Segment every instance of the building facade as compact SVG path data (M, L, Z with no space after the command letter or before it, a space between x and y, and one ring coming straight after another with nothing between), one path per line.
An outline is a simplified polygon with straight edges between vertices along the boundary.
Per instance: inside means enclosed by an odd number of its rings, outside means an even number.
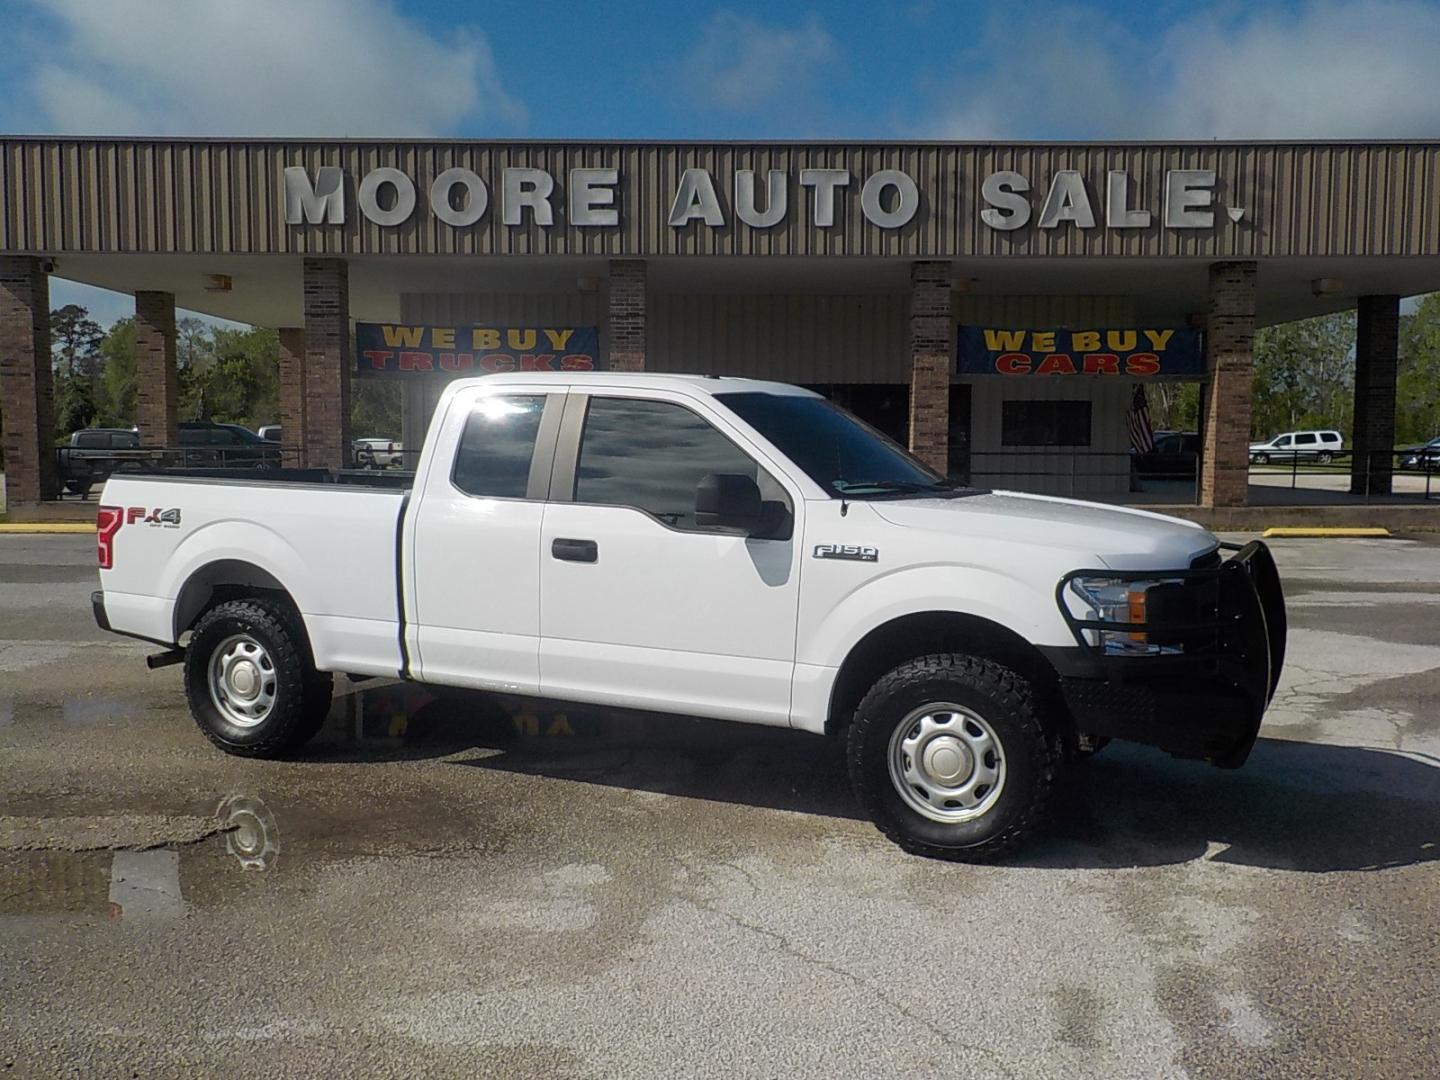
M1178 377L1202 382L1200 501L1219 506L1244 503L1255 328L1350 306L1358 311L1354 459L1392 447L1398 298L1440 288L1440 143L775 144L403 141L257 141L0 138L0 380L9 498L22 504L55 494L47 281L50 274L135 294L142 442L175 443L175 310L178 306L281 330L281 425L306 465L346 464L351 379L405 365L405 442L416 448L442 383L456 371L574 361L525 337L555 326L592 335L595 366L765 377L815 386L898 438L936 467L981 483L1104 495L1124 492L1129 477L1127 417L1137 383ZM395 354L357 347L355 333L397 333ZM433 329L427 362L405 341ZM518 327L517 348L480 346ZM1385 470L1355 478L1373 491L1389 482Z

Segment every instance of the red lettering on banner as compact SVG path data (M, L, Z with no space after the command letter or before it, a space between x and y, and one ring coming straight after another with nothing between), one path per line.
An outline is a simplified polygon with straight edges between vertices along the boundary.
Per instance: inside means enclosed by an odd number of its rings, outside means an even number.
M470 353L439 353L438 358L440 369L447 371L469 371L474 365L474 355Z
M1112 353L1086 353L1083 358L1083 369L1085 374L1119 375L1119 357Z
M393 350L377 350L363 350L362 354L370 363L371 370L386 370L394 354Z
M480 357L478 365L482 370L491 371L515 371L515 361L513 356L505 353L489 353Z
M593 358L584 354L568 354L561 358L560 365L561 370L570 371L587 371L594 370L595 366Z
M1076 375L1076 368L1069 354L1058 353L1047 355L1036 370L1036 375L1064 374L1069 375Z
M554 354L523 354L520 359L520 370L528 372L533 371L549 371L554 369L551 363Z
M401 351L398 360L398 371L432 371L434 367L432 358L428 353L412 351Z
M995 364L997 372L1004 375L1021 375L1031 373L1031 359L1026 353L1003 353L996 359Z
M1149 376L1158 374L1161 369L1161 360L1155 353L1133 353L1126 359L1126 374L1137 376Z

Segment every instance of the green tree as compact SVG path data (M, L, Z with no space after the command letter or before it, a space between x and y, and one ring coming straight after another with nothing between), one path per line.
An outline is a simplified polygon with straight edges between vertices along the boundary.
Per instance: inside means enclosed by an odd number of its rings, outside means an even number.
M1352 310L1264 328L1256 334L1251 436L1261 438L1297 428L1333 428L1349 433L1353 415L1353 395L1355 316Z
M100 345L101 369L96 396L97 422L100 426L129 428L135 426L137 413L137 388L134 322L132 318L122 318L113 324Z
M104 336L104 330L90 317L87 308L72 304L50 311L50 323L53 358L59 373L67 377L81 376L90 381L92 391L99 372L99 348Z
M1402 446L1423 442L1440 435L1440 293L1432 293L1422 298L1414 312L1401 318L1397 383L1396 444Z
M366 378L352 380L351 397L351 420L352 432L356 438L384 438L399 440L402 436L402 388L397 380Z

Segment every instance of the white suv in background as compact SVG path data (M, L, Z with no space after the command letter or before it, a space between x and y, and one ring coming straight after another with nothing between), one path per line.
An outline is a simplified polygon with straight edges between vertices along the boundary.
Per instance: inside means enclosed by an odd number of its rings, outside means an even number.
M1273 461L1311 460L1326 464L1344 452L1344 442L1340 432L1333 430L1310 430L1279 434L1267 442L1252 443L1249 449L1250 463L1255 464L1267 464Z

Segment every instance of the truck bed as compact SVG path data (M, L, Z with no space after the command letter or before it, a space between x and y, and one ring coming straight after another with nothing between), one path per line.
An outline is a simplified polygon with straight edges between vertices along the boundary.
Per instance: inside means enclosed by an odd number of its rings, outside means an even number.
M106 617L113 631L174 645L178 631L214 592L207 578L238 564L265 566L272 579L255 584L288 591L304 618L319 669L379 675L394 674L401 668L397 535L412 476L354 471L335 474L315 469L190 469L114 474L104 487L100 506L118 508L121 522L112 539L112 567L100 571Z

